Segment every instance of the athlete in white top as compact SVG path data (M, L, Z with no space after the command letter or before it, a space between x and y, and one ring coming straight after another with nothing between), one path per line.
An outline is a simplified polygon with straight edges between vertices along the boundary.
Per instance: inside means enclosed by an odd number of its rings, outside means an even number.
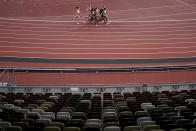
M79 24L80 16L80 9L78 5L76 8L76 14L75 15L77 20L77 24Z

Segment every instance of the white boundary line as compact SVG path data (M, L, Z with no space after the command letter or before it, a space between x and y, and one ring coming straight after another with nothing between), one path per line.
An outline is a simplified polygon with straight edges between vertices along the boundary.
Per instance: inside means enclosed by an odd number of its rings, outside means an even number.
M181 13L175 14L177 13L173 14L163 15L153 16L139 17L130 18L126 19L115 19L118 20L130 20L134 19L132 20L136 19L149 18L155 18L159 17L172 16L184 15L188 15L195 14L196 12L192 12L188 13Z
M109 39L103 40L97 40L91 39L93 40L85 39L48 39L34 38L22 38L8 37L0 37L0 39L12 39L19 40L17 39L22 40L41 40L52 41L56 40L54 41L58 40L61 41L61 40L76 41L97 41L95 42L102 41L104 42L109 41L121 41L136 40L161 40L165 41L170 40L187 40L196 39L196 35L195 37L184 38L182 37L178 38L180 37L176 38L164 38L160 39L160 38L157 39L153 38L153 39L151 38L147 39L149 38L143 39L134 38L126 39L113 39L107 40Z
M189 49L196 48L196 46L192 46L180 47L175 47L177 46L173 47L169 46L170 47L164 47L154 48L156 47L151 48L147 47L148 48L137 48L133 47L129 48L62 48L64 47L60 48L54 47L55 48L51 47L53 48L45 47L32 47L16 46L0 46L0 48L11 48L26 49L39 49L54 50L93 50L91 49L96 50L134 50L132 49L137 50L154 50L169 49Z
M79 55L77 54L82 55L115 55L113 54L118 55L153 55L168 54L183 54L196 53L196 51L187 51L171 52L164 52L148 53L141 52L133 53L120 53L116 52L110 53L102 53L104 52L98 53L81 53L77 52L73 53L64 53L60 52L56 53L52 52L32 52L26 51L28 52L19 51L13 50L15 51L7 51L3 50L5 51L0 51L0 53L15 53L30 54L43 54L58 55Z
M16 25L14 26L18 25L17 26L23 25L25 27L24 25L26 25L30 27L30 26L35 27L40 26L44 27L42 26L48 27L48 26L52 27L50 26L54 27L52 26L57 27L55 26L59 27L63 27L61 26L66 27L95 27L95 25L91 24L86 25L85 23L84 25L78 24L80 25L72 24L55 24L51 23L50 25L50 23L46 24L47 23L43 24L45 23L42 24L38 23L39 24L35 23L36 24L29 23L16 22L18 23L14 22L16 21L11 22L13 21L6 22L0 21L1 26L5 26ZM168 26L173 25L181 25L188 24L186 25L191 24L196 25L196 21L195 23L192 22L188 23L190 22L184 23L186 22L179 23L179 22L177 23L147 23L138 25L126 24L127 25L123 24L124 25L120 24L122 25L108 24L103 26L104 28L104 26L108 27L112 26L111 27L115 26L113 27L117 26L115 27L122 27L131 26L129 27L135 26L133 27L140 26L153 26L151 25L155 26L162 25ZM5 24L7 25L2 25ZM9 24L11 25L8 25Z
M125 23L131 23L129 22L134 23L145 23L160 22L175 22L190 21L196 21L196 18L192 18L194 19L175 19L159 20L150 20L140 21L142 20L138 21L140 20L136 21L138 20L133 21L127 20L113 20L109 21L109 23L112 22L112 23L116 22ZM44 20L32 19L34 20L28 19L24 19L14 18L10 18L0 17L0 20L6 20L15 21L19 21L34 22L45 22L60 23L74 23L78 22L74 20L72 21L56 20ZM86 21L78 21L83 23Z
M67 5L74 4L79 3L77 4L84 3L89 3L89 1L88 0L86 1L82 0L84 1L78 0L80 1L65 1L67 2L64 1L60 2L46 3L42 4L44 3L33 4L37 7L46 6L52 6L55 5L53 6L62 5ZM99 2L104 0L92 0L92 2L96 2L99 1Z
M181 0L175 0L178 2L184 5L189 5L189 4L184 2Z
M134 57L126 58L116 57L115 59L114 57L108 58L100 58L102 57L98 58L86 58L82 57L72 58L53 58L39 57L23 57L11 55L7 56L2 56L5 57L11 57L26 58L34 58L49 59L91 59L89 60L96 59L94 60L103 59L108 60L109 59L113 59L111 60L116 59L123 59L121 60L126 59L158 59L162 60L160 59L171 58L189 58L196 57L196 54L195 56L185 57L179 57L181 56L177 57L168 57L154 58L132 58ZM140 63L143 64L158 64L156 63ZM108 65L106 64L101 64L104 65ZM187 63L191 63L193 62L189 62ZM59 63L55 63L53 64L57 64ZM188 62L183 62L186 63ZM131 65L133 64L128 64ZM182 61L181 63L183 63ZM59 64L61 64L60 62ZM167 64L166 62L165 64ZM71 65L73 65L72 63Z
M126 36L124 37L129 36L139 36L137 37L142 36L189 36L196 35L196 31L195 33L179 34L152 34L154 35L150 34L140 34L142 35L138 34L140 35L128 34L122 35L124 34L120 35L119 34L115 35L110 35L112 34L100 36L96 35L92 35L93 38L99 37L98 38L104 37L102 38L115 37L119 37ZM0 35L11 35L15 36L14 35L18 38L20 36L34 36L30 38L39 37L52 37L50 36L57 37L65 37L70 36L70 37L74 36L85 37L90 37L87 35L81 35L79 34L75 35L67 34L61 35L63 34L58 35L54 35L40 34L26 34L28 33L24 34L10 33L1 33L0 31Z
M133 27L129 28L125 27L115 27L99 28L92 28L90 29L102 30L117 29L122 30L122 29L126 30L131 29L157 29L170 28L168 29L177 28L183 28L194 27L192 28L196 27L195 25L186 25L184 26L164 26L166 27L162 26L164 27L159 26L157 27L158 26L152 27ZM8 28L18 28L22 29L20 28L29 29L45 29L60 30L67 30L67 31L75 29L81 29L85 30L84 29L88 30L90 28L86 26L83 28L73 27L69 28L59 27L36 27L22 26L8 25L9 26L1 25L0 26L0 27L5 29ZM72 32L74 31L69 31Z
M170 6L158 6L146 8L142 8L130 9L122 10L108 11L111 12L118 12L131 11L145 10L154 9L167 8L183 7L187 6L189 5L174 5Z
M41 42L43 43L37 42L14 42L4 41L0 41L0 42L14 44L25 44L40 45L58 45L56 44L60 45L71 46L75 45L80 46L87 46L91 45L92 46L96 45L105 46L115 46L115 45L119 46L119 44L100 44L102 43L96 44L82 44L66 43L58 43L54 42L50 43L46 42L48 43L45 43ZM140 43L142 42L138 43L134 42L136 44L130 43L132 44L128 43L130 44L125 43L127 44L124 43L120 44L121 46L124 45L128 46L141 45L174 45L179 44L177 45L182 44L195 44L196 42L192 41L193 42L182 42L180 41L178 42L163 43L157 42L159 43L155 42L147 43L146 42Z
M134 31L119 32L114 31L116 32L108 32L110 31L106 32L107 31L103 32L96 32L98 31L94 32L93 31L89 32L78 32L62 31L54 31L56 30L47 31L43 30L41 31L25 30L21 30L5 29L0 29L0 31L13 31L18 32L22 31L26 32L24 31L29 32L35 32L39 33L37 32L41 33L45 32L50 33L54 33L59 32L63 33L67 33L71 34L69 33L76 34L90 34L88 33L95 34L112 34L110 33L115 34L119 34L117 33L123 34L127 34L142 33L151 33L149 32L154 33L160 32L164 33L163 32L165 33L168 32L166 33L171 32L185 32L183 31L195 32L196 30L189 30L191 29L187 30L182 30L166 31L160 31L162 30L158 31L148 31L150 30L145 31L141 30L143 31L135 31L133 32Z

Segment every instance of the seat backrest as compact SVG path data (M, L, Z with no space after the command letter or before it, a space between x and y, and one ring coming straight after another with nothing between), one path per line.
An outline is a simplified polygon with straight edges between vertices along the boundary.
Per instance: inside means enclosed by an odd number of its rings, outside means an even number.
M63 131L64 125L64 123L60 122L52 122L47 126L57 127L61 128Z
M4 128L12 125L11 124L10 122L1 121L0 124L0 126Z
M150 109L155 109L155 105L146 105L145 107L144 105L144 110L147 111L152 110Z
M109 127L105 127L104 130L105 131L121 131L120 127L116 126L107 126Z
M148 116L148 113L145 111L136 111L135 114L135 116L139 116L146 117Z
M140 131L140 130L139 126L129 126L125 127L123 131Z
M70 113L68 112L57 112L57 119L59 115L60 116L63 116L69 119L70 119Z
M143 121L149 121L153 120L149 117L141 117L137 119L137 123L139 127L141 123Z
M43 115L53 115L51 116L55 117L55 114L52 112L43 112L42 116Z
M117 116L116 112L104 112L104 114L102 115L107 116Z
M196 124L196 119L194 119L193 122L193 124Z
M151 103L141 103L141 108L144 109L146 107L144 106L151 105L153 104Z
M107 122L103 124L103 127L114 126L119 126L119 123L117 122Z
M196 128L193 128L189 131L196 131Z
M140 128L143 130L145 126L150 125L156 125L156 122L154 121L142 121L140 124Z
M5 128L5 131L22 131L22 128L18 126L9 126Z
M179 128L175 128L177 129L172 129L169 131L187 131L187 129Z
M144 127L144 131L151 131L156 129L160 129L160 126L158 125L148 125Z
M41 115L41 119L50 119L51 121L56 118L54 117L56 116L50 115Z
M32 112L38 112L41 116L44 112L44 110L40 109L32 109L31 113Z
M65 131L80 131L80 128L76 127L66 127L62 130Z
M51 120L46 118L44 119L37 119L36 122L39 123L44 123L45 125L49 125L51 122Z
M187 99L184 101L189 103L189 104L196 101L194 100L196 99Z
M16 112L20 112L25 114L25 115L29 112L31 111L28 109L17 109Z
M43 131L61 131L61 128L59 127L58 127L49 126L45 127Z
M101 128L101 124L99 123L95 123L91 122L93 123L85 123L85 127L88 128Z
M101 125L101 123L102 123L100 119L87 119L85 123L97 123Z

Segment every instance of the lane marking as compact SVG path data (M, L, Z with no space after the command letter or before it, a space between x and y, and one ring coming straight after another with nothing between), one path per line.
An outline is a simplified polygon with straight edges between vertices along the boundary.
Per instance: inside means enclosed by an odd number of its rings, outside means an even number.
M154 52L148 53L142 52L132 53L134 52L130 53L122 53L118 52L108 53L102 53L104 52L98 53L78 53L80 52L70 53L60 52L56 53L52 52L43 52L39 51L35 52L26 51L28 52L18 51L9 51L3 50L5 51L0 51L0 53L14 53L29 54L42 54L57 55L153 55L168 54L187 54L191 55L188 53L196 53L196 51L187 51L171 52L158 52L152 53Z
M63 24L58 24L60 23L55 24L51 23L45 24L36 23L32 25L32 23L24 23L20 22L16 23L14 20L14 22L10 21L8 23L8 21L6 22L0 21L0 24L3 24L0 26L11 26L7 24L16 25L14 26L19 25L19 26L22 25L25 27L27 27L23 25L26 25L30 27L30 26L35 27L40 26L44 27L43 26L50 28L49 27L53 26L62 27L62 26L65 27L95 27L95 25L91 24L86 25L85 23L84 25L78 24L80 25L72 24L67 25ZM128 26L132 27L133 25L133 27L140 26L152 26L150 25L156 26L165 25L163 26L167 25L165 26L176 25L182 25L186 24L189 25L189 24L193 25L191 24L195 25L196 23L195 21L194 23L192 22L189 23L189 22L184 23L186 22L180 22L182 23L177 22L179 23L152 23L154 24L150 23L146 24L146 23L138 25L133 24L129 25L131 24L127 25L123 24L117 25L112 24L111 26L111 24L107 25L102 25L100 26L107 27L114 27L112 26L116 27L114 26L119 27L124 27ZM7 25L4 25L5 24Z
M95 37L102 38L115 37L120 36L118 37L129 36L139 36L137 37L144 36L157 36L155 37L160 36L191 36L196 34L196 31L195 33L179 34L175 33L177 34L136 34L138 35L130 34L124 34L120 35L122 34L113 35L115 34L111 35L112 34L106 35L102 35L100 36L96 35L92 35L93 39ZM31 34L27 34L29 33L24 34L20 33L21 34L15 33L6 33L8 32L4 33L0 32L0 35L13 35L18 38L19 37L27 36L43 37L52 37L50 36L57 37L67 37L67 36L71 37L75 36L82 37L90 37L87 35L83 35L75 34L77 35L73 34L75 35L70 34L66 34L62 35L63 34L58 35L54 35L40 34L35 34L37 33ZM31 37L33 38L35 37Z
M118 45L119 47L119 42L118 44L101 44L103 43L95 44L83 44L67 43L58 43L54 42L50 43L46 42L48 43L44 42L46 43L42 42L43 43L37 42L17 42L1 41L0 39L0 42L14 44L25 44L40 45L65 45L69 46L70 45L85 46L89 45L93 46L96 45L107 46L111 46ZM123 43L120 44L122 47L122 45L126 45L131 46L138 45L142 46L140 45L174 45L178 44L176 45L181 44L195 44L196 42L196 41L187 42L183 42L179 41L180 42L175 42L167 43L163 42L165 43L155 42L148 43L146 42L141 43L143 42L137 43L139 42L134 42L134 44L132 43L125 43L127 44Z
M184 7L189 5L174 5L172 6L158 6L146 8L142 8L130 9L122 10L108 11L111 12L119 12L130 11L137 10L135 11L142 10L147 10L151 9L149 10L154 9L167 8L171 8L180 7Z
M156 31L152 31L146 30L148 31L143 30L139 31L131 31L121 32L123 31L119 32L115 31L115 32L110 31L106 32L107 31L101 32L102 31L97 32L99 31L94 32L96 31L92 32L94 31L88 32L90 31L86 32L88 31L83 32L85 31L81 32L77 31L78 32L64 31L65 30L61 31L60 30L58 31L54 30L48 31L43 30L39 31L31 30L21 30L5 29L0 29L1 32L1 30L4 31L8 31L23 32L23 31L30 32L45 33L53 33L60 32L58 33L62 32L61 33L81 34L90 34L88 33L93 34L112 34L110 33L114 34L118 34L118 33L122 34L126 34L131 33L131 34L138 33L143 33L148 32L146 33L154 32L158 33L156 32L180 32L187 31L191 31L195 32L196 30L189 30L191 29L187 30L188 29L184 30L180 30L168 31L160 31L162 30ZM177 28L182 28L180 27L179 27Z
M65 1L59 2L55 2L51 3L53 2L49 3L43 3L45 4L39 3L37 3L33 4L37 7L44 6L51 6L64 5L77 4L85 3L89 3L89 1L88 0L86 1L82 0L84 1L79 0L81 1ZM92 0L92 2L98 2L96 1L100 2L104 0L102 0Z
M130 20L134 19L132 20L137 19L148 18L152 18L156 17L154 18L158 17L171 16L184 15L191 15L196 13L196 12L192 12L188 13L180 13L176 14L175 12L175 14L161 15L155 16L157 15L153 16L139 17L130 18L126 19L115 19L118 20Z
M183 0L176 0L177 2L182 4L185 5L190 5L187 3L183 2Z
M24 58L32 58L47 59L45 60L50 59L58 59L56 60L61 59L75 59L73 60L78 59L84 59L95 60L93 59L97 60L102 59L107 60L122 59L122 60L126 59L124 60L129 59L139 59L137 60L146 59L151 59L155 60L159 59L162 60L160 59L175 58L191 58L196 57L196 56L186 57L168 57L154 58L134 58L132 57L128 58L130 57L126 58L117 57L115 58L116 57L107 58L103 57L105 58L100 57L98 58L88 58L84 57L72 58L53 58L39 57L34 56L36 57L20 57L12 55L8 55L10 56L1 56L4 57L9 57ZM157 63L152 63L155 64ZM164 63L167 64L169 63ZM188 63L190 63L189 61ZM55 62L54 64L56 64ZM148 64L150 64L149 62Z
M162 26L154 27L133 27L129 28L125 27L126 28L122 27L112 27L102 28L104 27L98 28L91 28L87 27L83 28L74 27L68 28L64 27L66 28L62 27L35 27L23 26L7 25L9 26L1 25L0 24L1 29L0 30L2 29L11 28L19 28L18 30L22 29L20 28L29 29L44 29L59 30L65 30L71 32L78 32L78 29L83 30L87 30L91 29L92 31L92 29L97 30L102 30L117 29L121 30L125 29L123 30L127 29L125 30L132 29L163 29L167 28L171 29L176 28L183 28L194 27L196 28L195 24L194 26L190 25L182 26L175 26L169 27L167 26L163 27L165 26L161 27ZM77 31L72 31L75 30L76 30L77 28Z
M74 20L71 21L70 19L70 21L60 20L44 20L32 19L34 20L30 19L24 19L14 18L10 18L0 17L0 20L6 20L15 21L13 20L17 21L21 21L34 22L44 22L59 23L74 23L78 22ZM124 22L129 23L131 22L134 23L132 22L137 23L137 22L140 23L138 22L144 23L159 22L171 22L186 21L195 21L196 19L192 18L194 19L175 19L159 20L151 20L141 21L137 20L139 21L134 20L136 21L132 21L126 20L128 21L119 20L115 20L107 21L110 23L117 22L126 23ZM78 21L84 23L86 21Z
M133 38L127 39L113 39L107 40L109 39L105 40L101 39L103 40L100 39L96 40L84 39L48 39L34 38L22 38L8 37L0 37L0 39L8 39L23 40L49 40L47 41L57 40L61 41L61 40L76 41L97 41L95 42L102 41L120 41L135 40L164 40L162 41L171 40L185 40L189 39L187 40L191 39L189 40L194 39L196 38L196 36L194 37L184 38L182 37L178 38L180 37L176 38L169 38L159 39L161 38L155 39L156 38L152 39L152 38L147 39L149 38L143 39L137 39Z
M164 49L189 49L196 48L196 46L192 46L180 47L175 47L177 46L173 47L169 46L170 47L161 47L157 48L159 47L155 48L156 47L148 48L150 47L142 48L137 48L133 47L129 48L65 48L61 47L63 48L51 47L53 48L45 47L38 47L40 46L36 47L32 47L16 46L0 46L2 48L11 48L26 49L40 49L55 50L66 50L64 49L71 50L128 50L132 49L136 50L134 49L139 50L153 50L157 49L155 50Z

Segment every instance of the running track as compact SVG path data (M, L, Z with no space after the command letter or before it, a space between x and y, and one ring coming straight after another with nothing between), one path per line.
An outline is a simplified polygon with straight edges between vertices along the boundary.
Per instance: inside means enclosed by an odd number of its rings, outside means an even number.
M13 0L0 0L1 4L0 31L0 64L3 66L22 66L49 67L118 67L139 66L182 65L195 64L196 60L196 18L196 3L192 0L165 0L164 2L161 0L151 0L151 2L146 2L142 0L135 1L131 0L126 0L122 1L118 0L114 2L110 0L105 1L103 0L85 1L73 0L65 1L59 0L55 1L47 1L41 0L31 1L29 0L25 1L21 0L17 1ZM101 24L97 26L90 24L84 24L83 18L78 26L76 23L73 16L74 12L73 8L77 5L80 5L82 16L86 15L85 9L90 3L99 7L104 3L108 9L110 24L106 25Z
M141 66L153 66L176 65L192 65L196 64L196 0L150 0L146 1L142 0L92 0L34 0L0 0L0 66L5 67L25 67L80 68L128 67ZM85 16L87 7L90 2L94 6L100 7L104 4L108 10L109 24L106 25L102 24L96 26L92 24L84 23L85 19L81 19L79 26L76 24L74 16L74 7L79 5L81 9L81 16ZM168 79L171 74L164 75L165 73L156 76L157 80L152 79L147 74L143 79L139 81L144 75L139 73L137 81L132 81L132 83L157 83L194 82L196 78L193 71L186 73L186 78L181 74L181 78ZM84 84L89 85L89 78L92 75L87 75L85 80L79 77L75 84ZM129 77L118 74L118 78L122 77L119 82L129 83L132 76ZM26 75L21 75L21 83L25 84ZM100 77L93 81L94 84L101 84L97 81ZM70 79L66 84L73 84ZM172 76L180 76L177 72ZM35 79L38 75L29 77ZM110 80L111 84L116 84L114 81ZM52 81L47 78L44 82ZM101 78L106 78L104 74ZM165 76L166 80L161 80ZM111 74L111 79L113 78Z

